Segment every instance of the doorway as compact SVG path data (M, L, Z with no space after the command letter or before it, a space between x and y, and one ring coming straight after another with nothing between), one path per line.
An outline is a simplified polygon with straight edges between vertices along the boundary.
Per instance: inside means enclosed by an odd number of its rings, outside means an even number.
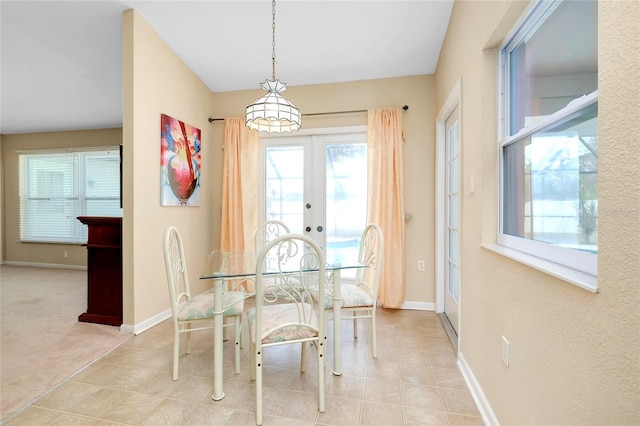
M460 82L458 81L445 103L436 120L437 135L436 156L436 288L436 308L453 346L457 353L458 342L460 331L460 279L461 275L460 232L461 186L460 182L461 168L460 133L461 126L460 119Z
M259 202L260 209L259 220L282 220L292 231L312 237L324 250L328 262L356 261L360 236L366 224L367 192L367 159L366 126L345 128L308 130L306 135L302 130L294 135L261 136L260 165L261 186Z
M460 184L459 180L460 170L459 129L459 119L458 108L457 106L445 121L445 218L444 231L445 235L444 276L445 291L444 296L444 314L457 337L459 330L459 293L460 259L459 241L460 237L459 213L460 199Z

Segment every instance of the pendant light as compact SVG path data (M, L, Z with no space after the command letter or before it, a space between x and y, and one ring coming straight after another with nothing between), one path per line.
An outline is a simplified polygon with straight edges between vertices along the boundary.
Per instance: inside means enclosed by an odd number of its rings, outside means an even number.
M276 79L275 62L275 0L272 0L272 80L266 80L260 85L267 93L246 108L246 126L250 128L269 133L275 133L292 132L298 130L301 124L301 115L297 107L279 94L286 90L286 84Z

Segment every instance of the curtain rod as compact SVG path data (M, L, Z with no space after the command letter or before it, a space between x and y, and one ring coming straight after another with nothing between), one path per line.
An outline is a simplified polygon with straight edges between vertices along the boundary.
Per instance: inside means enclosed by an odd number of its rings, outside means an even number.
M330 112L308 113L303 113L302 116L310 116L331 115L338 114L357 113L361 113L368 112L368 110L364 109L366 110L359 110L337 111ZM211 123L215 121L222 121L225 119L223 118L211 118L211 117L207 120ZM405 111L409 109L409 105L405 105L401 108Z

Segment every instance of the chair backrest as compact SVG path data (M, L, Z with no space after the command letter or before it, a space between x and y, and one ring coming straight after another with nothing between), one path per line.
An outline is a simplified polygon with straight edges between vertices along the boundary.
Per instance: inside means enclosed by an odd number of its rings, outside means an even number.
M175 319L178 312L178 306L183 300L187 300L191 297L190 292L187 267L181 236L177 228L173 226L169 226L166 230L164 236L164 259L171 303L172 312Z
M361 236L358 260L360 263L368 267L364 268L358 269L356 275L356 285L366 284L370 288L374 302L377 298L384 253L384 237L381 229L376 223L370 223L365 228Z
M255 253L257 257L262 249L272 240L279 236L290 233L290 230L284 222L277 220L270 220L265 222L257 228L255 235Z
M292 233L288 233L271 240L259 253L256 264L256 294L255 298L256 314L256 330L262 330L262 308L266 305L286 304L296 304L297 320L283 324L273 324L268 333L260 337L256 336L256 345L261 344L262 340L272 338L279 333L283 333L290 337L298 331L303 331L315 330L324 343L325 329L324 311L323 306L319 307L313 296L314 291L319 294L318 300L324 300L326 276L325 267L325 257L319 245L312 239L304 235ZM277 320L277 313L269 318L270 323ZM318 321L313 321L314 316ZM289 338L285 340L294 340Z

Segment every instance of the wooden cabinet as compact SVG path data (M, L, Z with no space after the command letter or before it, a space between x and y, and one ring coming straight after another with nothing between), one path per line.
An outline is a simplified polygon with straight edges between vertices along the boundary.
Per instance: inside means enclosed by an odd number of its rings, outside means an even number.
M87 254L88 300L87 312L80 315L78 320L82 322L88 322L112 325L122 325L122 217L90 217L82 216L77 219L88 226Z

